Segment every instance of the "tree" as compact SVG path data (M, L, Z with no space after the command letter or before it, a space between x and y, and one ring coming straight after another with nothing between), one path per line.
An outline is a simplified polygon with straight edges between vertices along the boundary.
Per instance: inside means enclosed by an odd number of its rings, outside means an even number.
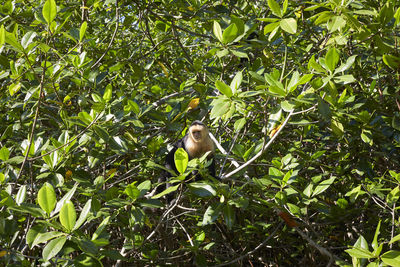
M201 265L321 265L360 266L384 264L398 267L400 259L397 201L400 195L399 143L400 139L399 42L400 5L395 1L327 1L307 2L270 0L266 1L117 1L9 1L1 6L0 45L0 109L0 250L0 261L7 265L114 265L190 264ZM217 157L221 182L211 178L192 182L189 174L196 168L202 173L208 163L204 160L176 162L182 167L172 186L159 194L154 194L168 145L182 137L191 121L202 118L209 125L218 145ZM173 194L177 200L169 205L163 196Z

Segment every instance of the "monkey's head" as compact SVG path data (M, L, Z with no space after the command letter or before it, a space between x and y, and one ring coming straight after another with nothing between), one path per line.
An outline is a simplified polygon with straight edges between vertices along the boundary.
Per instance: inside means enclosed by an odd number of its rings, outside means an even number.
M204 141L207 137L208 139L208 130L206 126L200 121L197 120L193 122L189 128L189 133L192 140L197 143L200 142Z

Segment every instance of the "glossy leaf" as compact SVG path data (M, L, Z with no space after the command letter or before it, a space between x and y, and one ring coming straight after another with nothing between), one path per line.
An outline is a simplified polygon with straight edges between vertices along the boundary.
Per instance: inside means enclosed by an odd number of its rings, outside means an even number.
M79 217L74 226L72 230L74 230L79 229L79 228L85 221L89 215L91 207L92 200L90 198L86 203L81 212Z
M68 239L64 236L51 240L44 248L42 254L43 259L47 261L48 260L49 260L55 256L56 256L58 252L62 249L67 240Z
M227 96L227 97L231 97L233 94L231 87L230 87L223 82L218 80L215 83L216 88L223 94Z
M110 216L109 216L105 218L100 224L96 230L92 237L92 240L96 240L100 234L101 234L105 227L107 227L108 224L110 220Z
M224 44L227 44L231 42L236 38L238 33L238 29L236 25L237 24L231 24L223 31L222 38Z
M60 215L59 216L61 224L66 228L68 232L71 232L75 225L76 221L76 213L75 208L73 204L70 200L67 200L62 207L60 211Z
M38 199L37 199L40 206L48 215L52 212L56 204L56 195L54 189L52 185L48 183L45 183L41 188L38 193Z
M273 14L279 17L282 17L282 13L279 5L275 0L268 0L268 5L271 10Z
M85 35L87 27L87 21L84 21L81 26L80 28L79 39L80 37L80 41L81 43Z
M175 165L179 173L182 174L184 173L187 167L189 159L187 152L182 148L178 148L174 155L174 157Z
M55 18L57 14L57 9L56 2L53 0L46 0L46 1L43 7L42 14L47 23L47 24L51 24L51 23Z
M329 49L325 57L325 62L329 70L332 72L334 71L339 61L339 54L336 48L333 48Z
M297 21L293 18L287 18L289 19L284 19L280 21L280 27L285 31L290 34L295 34L297 31Z
M216 21L214 21L213 26L213 32L214 34L221 43L223 42L223 37L222 30L220 24Z

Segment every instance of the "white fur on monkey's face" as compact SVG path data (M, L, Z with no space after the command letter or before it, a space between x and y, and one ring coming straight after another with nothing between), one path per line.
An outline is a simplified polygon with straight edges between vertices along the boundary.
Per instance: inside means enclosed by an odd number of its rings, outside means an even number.
M207 131L205 127L202 125L195 125L190 127L190 133L193 140L193 141L198 142L202 141L206 135L207 134L206 131Z

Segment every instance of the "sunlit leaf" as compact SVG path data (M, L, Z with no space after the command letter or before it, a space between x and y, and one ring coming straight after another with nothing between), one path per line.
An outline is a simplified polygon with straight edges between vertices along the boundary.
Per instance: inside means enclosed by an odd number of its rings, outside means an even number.
M53 0L47 0L44 5L43 8L42 12L43 16L47 23L47 24L51 24L52 20L53 21L57 14L57 9L56 2Z
M56 195L54 189L52 185L46 182L41 188L38 193L38 202L41 208L48 214L53 210L56 204Z
M295 34L297 31L297 21L293 18L287 18L289 19L284 19L280 21L280 27L285 31L291 34Z
M43 259L47 261L57 255L58 253L63 247L67 240L68 239L64 236L57 238L50 241L44 248L42 254Z
M72 232L70 231L74 228L76 221L76 213L75 208L73 204L70 200L67 200L64 204L60 211L60 215L59 216L61 224L66 228L68 232Z

